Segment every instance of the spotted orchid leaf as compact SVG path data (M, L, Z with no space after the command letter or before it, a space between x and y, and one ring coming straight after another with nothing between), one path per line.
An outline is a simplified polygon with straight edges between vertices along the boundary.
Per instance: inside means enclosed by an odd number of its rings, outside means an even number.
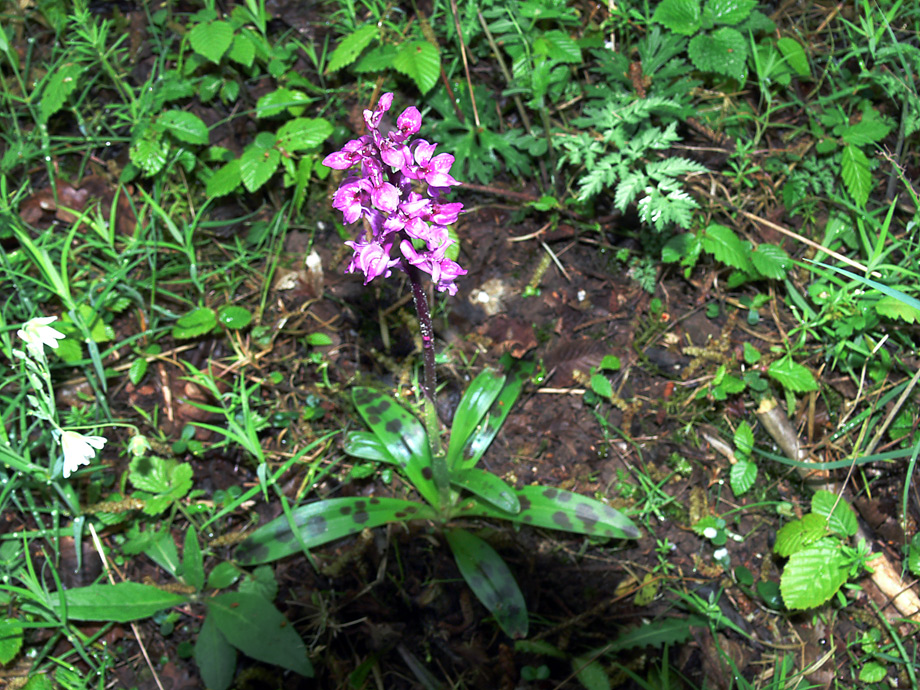
M461 504L455 512L453 517L488 517L507 520L521 524L606 538L638 538L641 533L631 520L615 509L594 499L556 488L539 486L526 486L515 490L521 507L520 512L516 514L498 509L476 496Z
M494 439L519 395L525 382L533 372L536 365L532 362L517 361L505 379L503 387L485 415L478 424L469 439L463 447L462 458L458 460L460 468L465 469L475 466ZM450 468L455 466L449 463Z
M518 639L526 637L528 629L528 620L525 600L508 566L488 543L465 530L459 529L452 529L445 532L448 543L453 553L460 572L476 596L493 615L501 628L511 638Z
M303 548L312 548L359 532L367 528L372 528L389 523L419 519L435 520L439 517L429 506L416 502L386 497L376 498L343 497L323 500L301 506L291 511L291 521L284 514L256 530L237 548L236 557L238 564L249 566L274 561L298 552ZM291 522L299 530L299 535L294 533Z
M431 456L426 432L421 423L411 414L390 397L384 393L367 388L356 388L353 392L353 399L357 409L374 434L392 458L392 463L400 467L425 500L435 506L439 505L439 493L433 481Z
M513 488L498 476L487 471L475 468L471 468L452 474L450 483L456 488L464 489L475 495L487 503L504 511L517 514L520 510L520 502Z
M501 391L506 379L505 375L490 369L486 369L475 378L466 391L458 406L453 419L449 446L447 454L447 463L449 468L454 469L461 456L461 451Z
M388 451L385 444L375 435L371 432L364 431L350 432L345 441L343 448L346 453L351 456L363 459L391 464L396 464L395 459Z

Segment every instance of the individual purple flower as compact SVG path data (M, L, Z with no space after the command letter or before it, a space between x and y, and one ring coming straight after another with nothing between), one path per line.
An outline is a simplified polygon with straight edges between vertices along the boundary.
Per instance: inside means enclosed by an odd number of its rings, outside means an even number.
M348 177L342 184L333 196L333 207L341 211L347 225L357 221L370 203L370 197L368 190L370 186L366 178Z
M383 246L375 242L365 243L348 241L344 243L354 249L355 253L346 273L350 273L358 270L365 274L365 285L380 274L387 278L391 273L391 269L400 263L400 259L391 259L389 255L390 244Z
M415 179L425 180L429 185L436 187L446 187L460 184L457 180L450 176L449 171L454 161L454 157L449 154L442 154L432 157L437 144L430 144L424 140L419 140L413 143L412 154L416 164L408 166L411 172L407 173Z

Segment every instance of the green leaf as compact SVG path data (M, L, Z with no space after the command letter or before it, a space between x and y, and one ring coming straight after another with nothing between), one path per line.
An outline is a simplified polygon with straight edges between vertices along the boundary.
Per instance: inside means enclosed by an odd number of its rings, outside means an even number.
M326 74L335 72L355 61L360 53L369 45L378 34L378 30L375 24L368 23L361 26L342 40L332 53L326 70Z
M128 371L128 378L132 385L136 386L140 384L146 373L148 368L148 363L144 357L137 357L132 363Z
M734 434L733 439L736 455L740 458L749 458L753 450L754 440L753 433L749 424L743 421L739 425Z
M662 261L665 263L672 263L681 262L682 265L694 265L702 247L702 243L699 235L688 233L684 233L672 237L665 245L662 250ZM689 263L687 263L689 259L693 260Z
M131 161L143 170L144 174L148 176L154 175L160 171L166 163L168 147L159 134L152 129L148 129L144 134L130 144L129 155Z
M203 566L203 555L199 544L197 535L193 527L187 528L184 544L182 562L182 577L185 582L196 590L201 590L205 582L205 576Z
M193 471L190 464L152 456L134 457L129 466L129 480L140 492L136 497L145 501L144 513L150 515L159 514L175 501L184 497L191 488Z
M505 634L514 639L526 638L529 622L524 597L507 565L488 543L465 530L459 529L445 530L445 535L452 551L461 574L476 596L493 615Z
M737 461L731 468L730 473L730 484L733 492L736 496L740 496L747 492L754 484L756 480L758 471L757 465L752 461L747 459Z
M792 521L785 525L777 532L774 550L780 557L788 557L825 537L828 531L827 519L823 516L808 512L802 519Z
M877 110L870 106L863 108L861 120L857 123L847 126L841 134L841 138L848 144L856 146L863 146L880 141L886 137L892 128L882 120Z
M437 520L438 514L423 503L392 498L368 498L344 497L319 501L301 506L291 511L291 517L305 548L312 548L357 533L366 528L372 528L391 522L400 522L414 519ZM248 566L274 561L300 551L302 547L300 541L295 537L287 517L282 515L254 531L237 549L236 558L241 565Z
M220 594L205 601L209 616L213 617L215 625L229 643L253 659L288 669L307 677L313 677L313 670L303 641L294 628L272 603L257 594L234 592Z
M824 603L834 595L847 580L848 570L839 542L829 539L824 539L805 549L791 555L781 576L780 589L785 605L791 609L805 609L814 607Z
M207 145L209 140L208 129L204 122L197 116L190 112L179 110L170 110L163 113L158 117L158 121L168 132L181 141L192 144Z
M851 506L843 499L838 500L838 496L830 491L818 490L812 498L812 513L823 516L827 521L827 527L833 532L843 537L848 537L856 534L858 527L856 515Z
M701 239L702 248L707 252L713 255L715 259L729 266L745 271L749 270L751 265L749 256L750 252L748 243L742 242L730 228L719 224L711 224L705 230Z
M207 587L211 589L224 589L230 586L239 579L241 572L234 564L228 561L223 561L214 567L208 575L207 582Z
M874 304L874 308L879 315L889 318L902 320L910 324L920 321L920 310L901 300L891 296L886 295Z
M689 36L697 32L701 26L701 20L700 3L696 0L662 0L656 8L652 18L652 22L661 24L674 33Z
M908 548L907 566L911 573L916 577L920 577L920 533L916 533L912 538Z
M511 513L520 513L520 504L518 496L514 493L514 489L498 476L490 472L476 468L462 469L451 475L451 483L454 487L466 490L499 509Z
M505 375L490 369L485 369L471 382L457 407L452 424L449 446L446 457L446 461L450 469L455 469L460 459L462 450L503 388L506 379Z
M315 148L322 144L327 138L331 136L334 128L330 122L323 118L296 118L287 122L277 130L278 146L290 152Z
M230 46L233 40L233 29L230 23L220 20L198 24L188 34L191 47L197 53L217 65Z
M802 393L817 390L817 385L810 371L805 367L793 361L791 355L787 355L769 365L767 374L788 390L797 393Z
M573 64L580 64L582 60L581 50L576 42L565 32L558 30L550 30L537 36L533 43L534 54L545 55L554 61Z
M704 618L696 616L690 616L686 618L671 617L660 619L632 629L625 633L619 635L611 644L610 651L613 652L627 649L642 648L651 646L659 648L665 645L669 646L686 642L691 636L690 626L707 627L707 622Z
M810 66L805 52L802 46L796 39L789 37L782 37L777 40L777 46L785 58L787 63L792 70L800 77L806 78L811 76Z
M263 118L272 117L282 113L286 110L293 115L299 115L303 110L305 105L309 100L307 96L301 92L282 87L260 97L256 107L256 118Z
M716 24L728 24L735 25L747 19L751 12L757 4L756 0L710 0L706 5L706 9L711 15Z
M247 67L251 67L254 61L256 49L252 39L245 33L242 32L235 35L229 52L227 57L231 60Z
M240 159L235 159L230 161L212 174L208 179L206 183L206 191L208 195L214 197L227 195L234 191L242 182Z
M357 431L349 433L345 440L343 447L344 451L349 455L362 459L395 464L394 458L389 454L385 445L378 437L371 432L365 431Z
M205 686L211 690L227 690L231 685L235 674L237 662L237 655L236 648L231 645L220 631L217 626L212 615L206 615L194 646L194 656Z
M841 174L848 191L859 206L865 206L872 188L872 177L868 158L858 147L852 144L846 144L841 153Z
M187 598L181 595L164 591L154 586L131 582L124 582L113 584L97 584L84 587L64 590L49 598L49 605L58 611L58 615L63 615L59 598L63 597L66 606L67 616L71 620L125 623L149 617L164 609L187 603Z
M353 389L352 398L361 416L386 448L389 455L393 458L392 462L402 468L408 478L426 501L434 505L439 504L439 495L431 474L431 457L426 431L419 421L386 394L366 388L358 387Z
M42 90L38 111L38 119L41 124L45 124L52 115L62 108L67 99L78 86L80 77L85 69L84 65L74 62L65 62L57 66L50 78L46 81Z
M18 654L22 646L23 640L23 629L18 619L12 618L5 618L0 623L0 665L6 665Z
M172 330L172 337L179 339L187 339L197 337L205 334L209 332L216 326L217 318L213 309L206 307L199 307L181 317L176 323Z
M375 47L367 52L354 67L353 71L359 74L367 72L379 72L391 68L394 61L398 53L398 49L396 45L392 44L384 44Z
M765 243L758 246L750 255L751 261L757 272L767 278L781 280L785 278L788 269L792 264L792 260L783 249L775 245Z
M868 661L861 669L859 675L859 680L864 683L869 684L880 683L887 677L887 668L882 664L876 661Z
M456 511L456 515L461 517L478 516L509 520L515 523L606 538L638 538L641 532L629 519L618 511L597 500L552 487L526 486L515 490L522 510L516 514L500 510L474 497L471 501L464 502Z
M260 565L254 569L252 573L245 577L239 586L238 591L243 592L256 594L269 601L274 600L278 593L278 584L271 566L267 565Z
M734 28L724 27L709 34L701 34L693 38L688 45L688 52L693 63L698 69L727 76L739 81L743 81L745 73L748 54L748 46L747 41L741 33Z
M426 94L436 83L440 74L441 67L440 56L436 47L427 41L422 40L407 42L400 46L399 51L393 62L393 68L399 72L411 78L415 83L421 93Z
M252 320L252 315L250 311L244 307L236 305L224 305L218 310L217 317L217 321L224 327L231 330L240 330L249 326Z
M275 172L280 162L281 154L276 148L264 149L251 145L243 153L240 159L240 173L243 184L249 192L254 192L265 184Z
M608 690L612 687L610 679L603 665L598 659L598 655L589 653L584 655L573 657L571 661L572 672L581 684L587 690Z

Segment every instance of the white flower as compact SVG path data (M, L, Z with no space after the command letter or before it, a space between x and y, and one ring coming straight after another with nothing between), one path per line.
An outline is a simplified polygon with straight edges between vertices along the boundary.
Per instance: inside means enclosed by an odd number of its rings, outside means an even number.
M726 548L721 548L713 551L713 559L721 563L721 562L728 558L728 552Z
M713 527L706 527L703 531L703 536L709 540L715 539L719 532Z
M96 451L102 449L107 439L100 436L85 436L72 431L64 431L60 434L64 457L63 477L67 478L82 465L88 465L96 455Z
M48 324L57 320L57 316L49 316L47 317L35 317L24 324L22 329L18 330L17 334L24 342L29 353L36 359L41 359L44 354L44 345L56 350L59 344L58 340L66 337Z

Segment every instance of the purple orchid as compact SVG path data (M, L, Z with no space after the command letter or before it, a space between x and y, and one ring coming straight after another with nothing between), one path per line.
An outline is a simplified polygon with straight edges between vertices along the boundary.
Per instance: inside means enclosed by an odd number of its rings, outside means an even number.
M394 268L406 272L410 266L430 274L437 290L453 295L457 292L456 279L468 272L445 254L452 243L446 227L456 222L462 209L462 202L447 203L442 198L451 186L461 184L449 174L455 157L445 153L433 155L437 145L423 140L409 141L421 127L421 113L411 105L398 117L395 130L382 133L380 129L383 117L392 105L393 93L386 93L381 96L375 109L363 111L368 134L348 142L340 150L327 156L322 164L337 170L346 170L359 165L360 175L346 176L333 198L333 207L342 212L346 225L363 219L368 230L355 241L345 242L355 252L346 272L361 271L365 277L365 284L381 275L388 277ZM426 194L413 190L413 181L426 183ZM400 249L394 258L390 253L394 246Z

